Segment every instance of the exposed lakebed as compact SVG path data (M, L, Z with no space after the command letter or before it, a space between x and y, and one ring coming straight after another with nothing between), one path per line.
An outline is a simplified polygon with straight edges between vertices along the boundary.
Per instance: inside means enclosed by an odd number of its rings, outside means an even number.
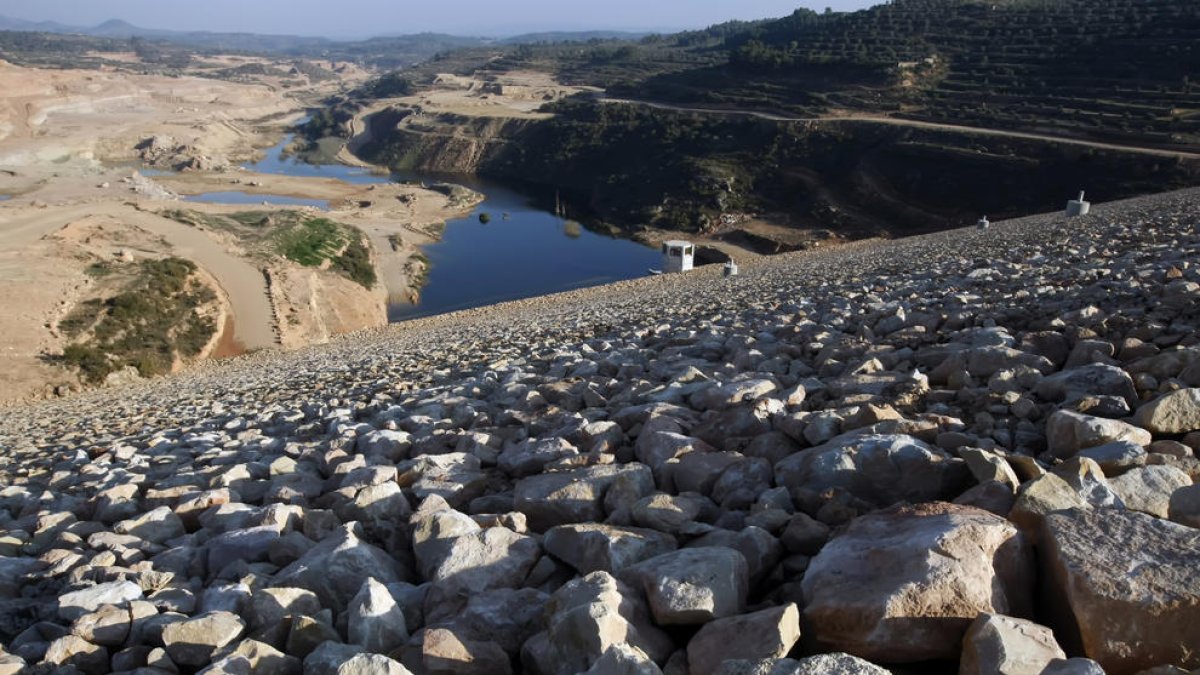
M468 216L447 221L442 240L422 249L430 261L430 269L417 304L400 303L389 305L388 318L392 322L640 277L661 261L657 251L636 242L596 233L534 205L530 199L511 189L476 177L414 174L388 175L339 164L310 164L284 154L294 137L290 136L268 150L262 160L244 165L246 171L300 177L329 178L360 184L395 182L455 182L483 194L486 198ZM270 203L328 208L328 201L238 192L211 192L188 197L190 201L241 204Z

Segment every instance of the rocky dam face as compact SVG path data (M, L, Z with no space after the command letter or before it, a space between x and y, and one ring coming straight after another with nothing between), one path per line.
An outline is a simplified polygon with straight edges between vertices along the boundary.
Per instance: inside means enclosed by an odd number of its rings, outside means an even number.
M1085 218L1053 214L918 237L747 261L731 278L712 267L434 317L355 334L297 352L259 352L146 383L0 412L0 673L474 673L731 675L745 673L1165 673L1200 668L1200 487L1200 267L1200 189L1094 206Z

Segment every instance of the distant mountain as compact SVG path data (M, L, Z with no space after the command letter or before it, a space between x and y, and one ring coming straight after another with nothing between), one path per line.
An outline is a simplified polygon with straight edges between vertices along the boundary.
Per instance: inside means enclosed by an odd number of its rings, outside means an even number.
M71 26L52 22L33 22L0 16L0 31L36 32L80 35L118 40L141 39L165 42L193 49L278 54L290 56L318 56L324 58L356 58L369 57L383 65L397 67L427 58L439 52L489 43L489 39L463 37L430 33L371 38L367 40L337 40L320 37L198 31L180 31L144 28L119 19L112 19L94 27Z
M37 32L62 33L80 32L80 29L55 22L46 21L42 22L36 22L0 16L0 31L14 31Z
M163 41L195 48L266 52L286 52L298 49L308 49L323 45L333 44L332 40L316 37L281 35L259 35L248 33L223 33L199 31L189 32L144 28L119 19L112 19L94 27L71 26L53 22L33 22L0 16L0 30L68 34L74 34L113 39L124 39L139 38Z
M133 37L150 38L167 38L180 35L188 35L184 33L178 33L174 31L142 28L119 19L112 19L90 29L80 29L83 33L98 37L105 37L119 39L128 39Z

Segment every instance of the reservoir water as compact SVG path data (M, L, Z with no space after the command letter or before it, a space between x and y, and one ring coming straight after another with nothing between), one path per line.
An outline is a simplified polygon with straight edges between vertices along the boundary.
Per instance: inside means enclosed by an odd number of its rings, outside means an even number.
M531 200L511 189L494 182L473 177L419 174L381 175L365 169L341 165L312 165L284 155L284 149L293 140L290 136L268 151L262 161L244 165L248 171L295 176L332 178L358 184L383 183L397 180L458 183L485 195L486 199L466 217L448 221L441 241L422 248L431 265L418 305L394 304L387 311L392 322L536 296L644 276L649 268L661 265L658 251L630 240L600 235L532 204ZM255 204L265 201L272 203L309 205L328 208L327 202L266 195L224 192L203 194L188 198L200 201ZM489 222L481 222L480 214L487 213Z
M645 276L649 268L661 265L659 251L630 240L603 236L532 205L525 196L493 182L462 176L438 176L434 179L453 181L487 196L467 217L448 221L442 240L423 248L432 265L418 305L394 305L389 308L389 320L397 321ZM480 214L487 214L489 222L481 222Z
M238 191L225 191L221 192L212 192L184 197L185 201L209 203L236 204L248 204L253 205L266 203L271 205L294 206L309 206L327 210L330 202L326 200L299 198L281 195L261 194L255 194Z

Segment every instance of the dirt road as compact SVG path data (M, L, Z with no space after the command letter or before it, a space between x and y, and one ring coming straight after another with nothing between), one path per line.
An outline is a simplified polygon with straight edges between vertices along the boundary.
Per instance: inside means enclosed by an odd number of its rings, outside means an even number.
M178 256L193 260L214 276L228 297L236 317L236 339L249 349L273 347L278 343L272 323L272 309L267 295L263 273L249 262L226 251L215 241L197 229L150 213L138 211L121 204L101 203L48 208L9 217L0 212L0 231L4 232L6 254L16 255L42 238L67 224L86 217L110 216L162 238Z
M670 104L632 99L601 97L597 101L602 103L634 105L676 112L748 117L783 122L843 122L876 124L945 131L959 133L1042 141L1052 143L1172 158L1200 159L1200 154L1182 151L1092 141L1042 134L901 119L882 116L856 114L836 116L802 117L748 110L680 106Z

